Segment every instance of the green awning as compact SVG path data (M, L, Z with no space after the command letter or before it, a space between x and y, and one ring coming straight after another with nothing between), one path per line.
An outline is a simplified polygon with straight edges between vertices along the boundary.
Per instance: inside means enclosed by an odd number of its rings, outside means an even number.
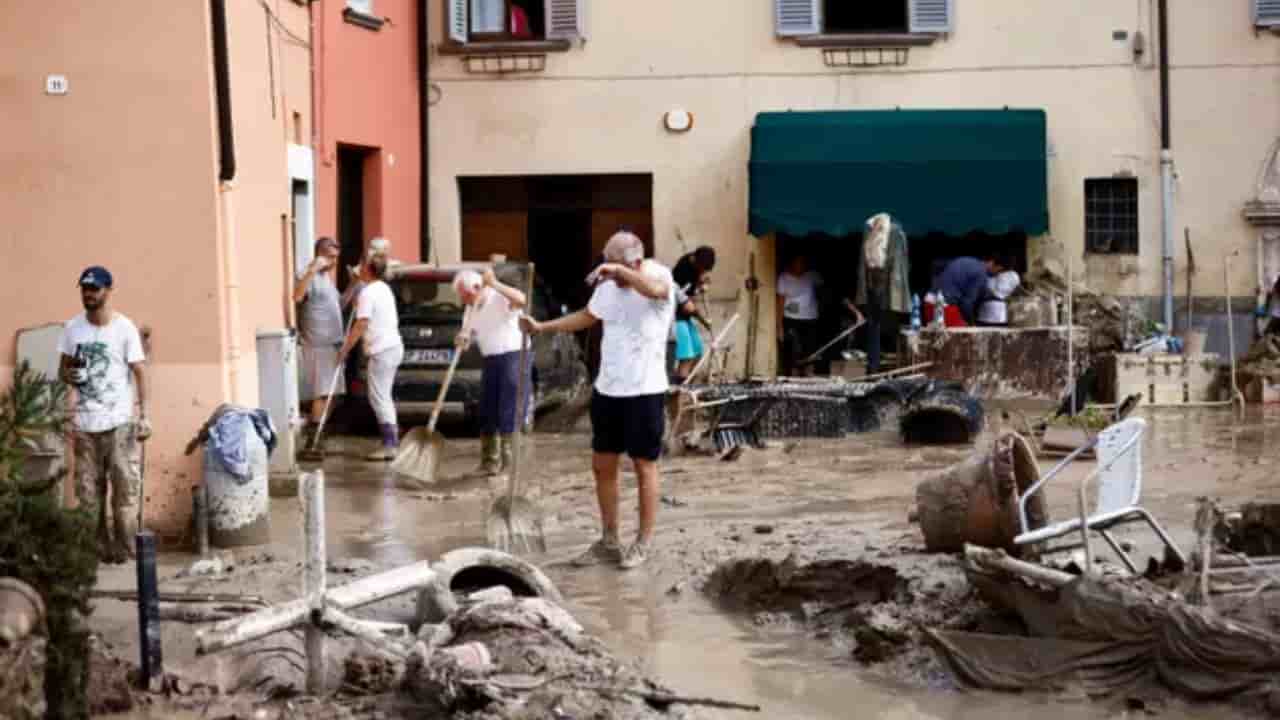
M796 237L818 232L836 236L861 233L867 218L881 211L892 214L911 236L936 232L958 236L975 230L997 235L1019 230L1035 236L1048 230L1046 146L1046 118L1043 110L890 110L759 113L752 131L749 232L756 236L782 232Z

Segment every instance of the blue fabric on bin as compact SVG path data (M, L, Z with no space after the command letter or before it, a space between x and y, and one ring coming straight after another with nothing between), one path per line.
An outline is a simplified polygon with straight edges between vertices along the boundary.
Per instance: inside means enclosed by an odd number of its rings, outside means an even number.
M227 407L218 413L216 418L208 428L207 450L215 457L227 472L242 482L248 482L251 477L248 454L244 439L251 428L266 446L269 457L277 443L277 435L269 415L266 410Z

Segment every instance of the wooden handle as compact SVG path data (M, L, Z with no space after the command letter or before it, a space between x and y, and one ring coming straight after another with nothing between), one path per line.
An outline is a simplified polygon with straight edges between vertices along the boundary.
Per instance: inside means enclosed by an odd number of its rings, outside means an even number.
M516 408L516 426L512 441L512 467L508 469L508 508L514 501L518 485L518 474L520 469L521 447L521 438L525 417L528 412L526 396L527 376L531 371L531 367L526 371L526 362L531 363L528 350L530 344L528 336L521 330L521 346L519 351ZM534 263L529 262L525 296L525 310L532 310L535 267Z
M446 395L458 363L463 352L455 347L453 355L433 408L427 428L429 435L434 433ZM465 333L469 331L469 323L472 307L468 304L465 308L460 333Z

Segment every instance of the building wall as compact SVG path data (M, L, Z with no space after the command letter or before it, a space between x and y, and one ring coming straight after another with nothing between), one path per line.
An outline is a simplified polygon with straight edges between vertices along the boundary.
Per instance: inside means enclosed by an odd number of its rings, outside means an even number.
M671 263L682 251L677 228L689 245L708 243L721 250L713 293L727 313L744 310L745 293L739 292L749 252L755 252L763 288L760 349L771 358L773 241L746 236L749 133L756 112L838 109L1034 107L1048 112L1050 234L1075 256L1077 273L1098 289L1125 295L1158 295L1161 289L1158 73L1156 67L1154 0L1033 3L1011 0L956 3L954 32L929 47L912 48L906 66L857 70L827 68L819 50L774 37L771 0L622 3L587 0L587 41L565 53L550 53L543 73L504 77L468 74L461 59L432 51L430 72L440 96L431 109L430 223L443 260L458 256L459 219L457 175L623 172L653 172L656 255ZM1253 291L1256 279L1252 258L1258 233L1240 215L1280 121L1280 37L1252 32L1248 0L1170 0L1173 142L1178 178L1176 287L1184 288L1182 227L1189 227L1197 246L1197 293L1219 293L1224 256L1239 250L1231 271L1237 294ZM1139 179L1141 251L1137 258L1083 258L1083 179L1129 172ZM662 129L662 114L670 108L686 108L696 117L693 131L675 136ZM1137 31L1146 37L1146 52L1136 60L1131 39ZM441 0L431 0L432 19L445 17ZM433 22L433 44L443 40L442 22ZM1113 40L1115 30L1127 30L1130 40Z
M313 3L318 41L317 101L320 118L317 128L319 195L317 233L335 235L337 231L337 146L345 144L377 149L366 172L366 204L365 240L381 234L391 240L395 258L414 262L420 257L420 167L417 11L418 0L376 0L374 10L387 21L376 31L343 20L344 1Z
M199 478L198 456L183 457L184 446L216 406L232 398L228 385L225 250L216 188L217 152L208 3L149 2L135 12L121 12L114 4L52 0L0 5L0 163L0 259L0 296L8 321L0 341L0 372L7 379L15 361L14 333L22 328L66 320L82 310L74 281L85 266L102 263L115 275L114 307L153 332L150 362L151 412L156 435L147 443L147 524L172 538L182 533L189 518L190 488ZM228 0L228 26L239 173L234 192L236 254L241 300L239 386L242 401L256 404L258 387L253 337L256 327L281 327L285 321L281 213L289 213L283 111L295 105L308 117L308 53L281 49L275 69L278 117L272 120L264 9L254 0ZM305 39L307 11L290 2L268 1ZM61 97L44 94L44 77L50 73L66 75L70 91Z

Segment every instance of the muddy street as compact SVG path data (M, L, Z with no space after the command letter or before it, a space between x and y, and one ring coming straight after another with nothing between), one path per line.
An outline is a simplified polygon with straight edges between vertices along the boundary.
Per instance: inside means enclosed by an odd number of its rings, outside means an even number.
M1123 704L1093 704L1071 694L1035 697L954 691L954 683L925 648L867 664L865 637L791 613L747 602L709 581L718 568L739 560L806 563L866 561L894 567L902 587L932 600L937 615L905 618L924 623L955 621L976 605L952 559L925 555L919 529L907 520L918 480L967 457L972 447L905 448L891 431L851 436L840 440L775 441L770 449L746 452L734 463L703 457L678 457L665 462L660 527L648 565L626 573L610 568L571 569L562 562L585 547L597 532L587 433L537 434L532 481L547 513L549 553L532 559L556 582L571 613L610 649L681 692L763 705L765 716L783 718L844 718L854 706L861 717L900 718L1024 717L1029 711L1046 718L1104 717L1126 712ZM327 508L331 583L421 559L433 560L453 548L484 545L484 518L491 497L489 487L445 481L430 490L411 489L392 475L355 460L370 440L343 437L324 466L329 482ZM1151 424L1143 446L1144 502L1185 549L1192 548L1195 498L1209 494L1230 505L1274 494L1280 484L1275 445L1280 439L1280 408L1251 409L1239 420L1228 410L1140 411ZM236 553L234 569L208 577L175 577L196 558L178 553L161 557L161 589L256 594L270 601L294 597L300 586L299 506L293 498L272 498L272 545ZM195 657L191 625L164 624L166 667L227 680L244 671L240 660ZM117 658L136 659L136 614L131 603L99 600L91 623ZM1050 517L1065 517L1073 511L1075 485L1092 464L1072 468L1049 493ZM458 477L475 463L477 441L450 438L440 477ZM403 597L367 608L368 617L405 622L413 619L413 598ZM98 587L132 589L132 566L102 567ZM634 533L635 487L629 472L624 475L623 536ZM1158 547L1146 530L1132 525L1116 533L1137 546L1139 556ZM1206 709L1163 699L1157 708L1164 717L1199 717ZM985 443L1001 423L998 409L989 412ZM727 711L700 710L704 717L741 716ZM1236 710L1215 708L1215 714L1231 718Z

